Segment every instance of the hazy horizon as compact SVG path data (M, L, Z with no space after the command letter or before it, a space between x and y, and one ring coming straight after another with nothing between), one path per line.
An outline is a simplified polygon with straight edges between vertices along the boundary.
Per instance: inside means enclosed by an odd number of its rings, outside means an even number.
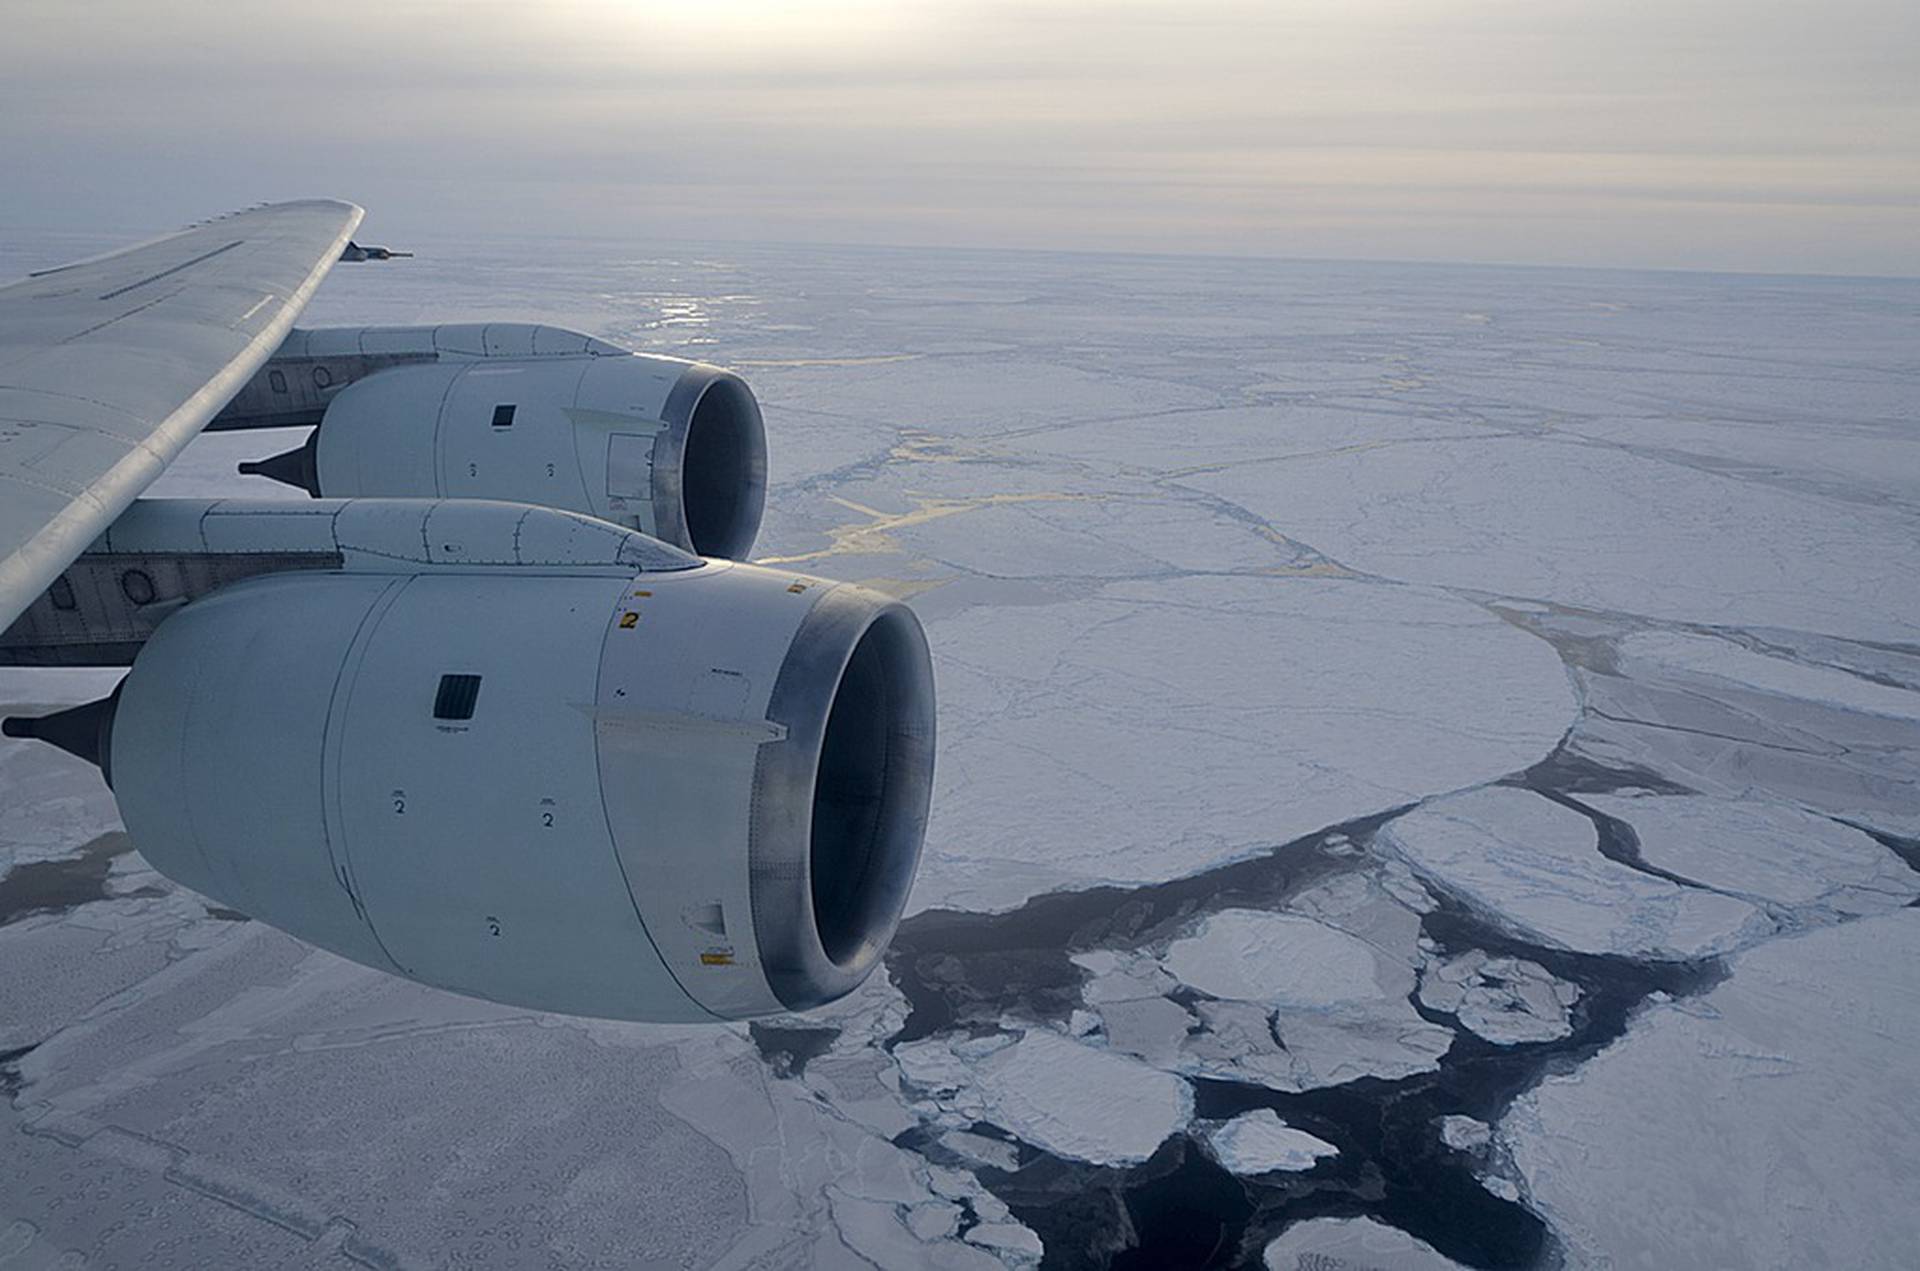
M1920 10L1886 0L1748 7L1720 0L1685 6L1472 0L1440 10L1406 0L1254 4L866 2L806 6L754 0L689 7L630 0L568 0L548 6L350 0L316 11L269 12L217 0L153 9L117 0L82 7L29 0L14 11L0 65L0 159L15 176L0 214L6 229L145 234L257 201L325 194L365 204L368 238L400 244L432 234L1087 251L1276 258L1526 264L1909 277L1920 273L1920 103L1912 89Z

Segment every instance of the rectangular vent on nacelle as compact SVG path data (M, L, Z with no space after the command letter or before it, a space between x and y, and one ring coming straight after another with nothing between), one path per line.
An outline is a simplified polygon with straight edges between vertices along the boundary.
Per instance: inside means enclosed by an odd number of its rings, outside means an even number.
M441 677L434 705L434 718L442 720L463 721L472 719L482 676L469 674L446 674Z
M492 426L496 428L507 428L513 424L516 410L516 406L512 404L500 404L495 407L492 419Z

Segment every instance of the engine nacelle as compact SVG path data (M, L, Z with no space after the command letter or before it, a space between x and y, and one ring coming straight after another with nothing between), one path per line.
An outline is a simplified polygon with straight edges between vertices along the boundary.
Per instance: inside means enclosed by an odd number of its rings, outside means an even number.
M133 842L158 869L185 885L345 957L454 991L546 1010L632 1020L689 1021L807 1009L847 993L873 969L896 925L916 868L930 793L934 727L931 670L923 631L906 606L861 588L726 562L691 562L638 574L486 568L357 573L272 574L228 586L168 618L140 652L120 691L106 740L113 786Z
M526 325L319 329L298 332L214 424L221 429L319 419L318 431L298 450L241 468L305 487L318 497L483 498L529 503L594 515L706 556L741 559L751 550L764 510L767 474L766 434L758 404L744 380L720 368L661 356L631 353L579 334Z

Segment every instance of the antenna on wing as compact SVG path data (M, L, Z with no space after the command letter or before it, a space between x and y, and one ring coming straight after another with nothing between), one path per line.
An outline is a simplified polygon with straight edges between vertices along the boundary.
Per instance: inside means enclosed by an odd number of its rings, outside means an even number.
M242 475L259 475L308 492L315 497L319 497L320 491L317 473L317 428L301 446L264 460L240 462L237 471Z
M112 784L110 760L112 727L121 692L117 685L112 694L106 698L39 717L10 716L0 722L0 733L7 737L40 740L100 767L111 789Z
M355 262L371 260L382 261L399 258L410 258L414 254L409 251L399 251L380 246L364 246L350 240L343 250L339 260L343 262Z

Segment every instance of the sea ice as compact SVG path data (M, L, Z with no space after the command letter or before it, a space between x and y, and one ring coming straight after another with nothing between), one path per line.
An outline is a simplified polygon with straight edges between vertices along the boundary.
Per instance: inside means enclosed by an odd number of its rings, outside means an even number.
M910 908L1001 909L1060 886L1163 881L1249 855L1340 821L1488 779L1534 762L1552 748L1576 712L1564 671L1549 646L1470 605L1441 596L1326 578L1179 577L1101 585L1085 598L963 611L929 618L942 710L934 817Z
M1459 1265L1411 1235L1366 1217L1340 1219L1316 1218L1292 1225L1265 1247L1264 1262L1269 1271L1362 1271L1460 1271Z
M1403 442L1390 447L1351 450L1287 464L1240 464L1186 480L1247 508L1349 568L1409 582L1468 589L1685 622L1796 627L1865 640L1911 642L1920 631L1920 565L1911 553L1912 527L1899 510L1844 503L1620 449L1552 438L1489 434L1479 438Z
M1108 1002L1098 1007L1098 1019L1108 1045L1113 1049L1133 1054L1159 1067L1173 1067L1190 1030L1197 1022L1185 1007L1164 997Z
M1731 960L1731 977L1698 999L1660 1002L1642 1011L1622 1038L1578 1070L1549 1078L1514 1104L1498 1127L1531 1199L1583 1264L1629 1267L1889 1267L1910 1265L1920 1242L1920 1209L1912 1204L1913 1179L1920 1178L1920 1019L1920 911L1904 909L1761 944Z
M1602 857L1591 819L1521 788L1489 787L1429 802L1384 827L1379 837L1433 887L1454 895L1491 919L1528 938L1575 951L1668 959L1690 959L1724 952L1773 930L1764 914L1746 901L1672 883Z
M1492 1136L1492 1128L1486 1123L1467 1116L1454 1114L1442 1117L1440 1123L1441 1140L1449 1147L1457 1151L1475 1151L1490 1144Z
M1037 1235L1030 1229L1017 1223L983 1223L971 1228L964 1237L967 1242L989 1249L1005 1251L1038 1261L1043 1252L1043 1246Z
M1313 1009L1374 999L1381 995L1375 951L1365 943L1317 921L1291 914L1248 910L1226 910L1205 918L1195 935L1173 941L1162 963L1168 972L1183 982L1215 997L1269 1002L1281 1008Z
M1102 949L1072 954L1070 960L1091 974L1083 988L1084 999L1092 1006L1113 1002L1122 1002L1162 996L1178 987L1178 981L1170 975L1152 958Z
M1906 713L1919 695L1900 685L1920 684L1920 659L1896 646L1868 646L1800 632L1769 631L1741 637L1768 651L1762 655L1728 639L1667 632L1627 634L1592 664L1577 668L1587 709L1568 740L1570 752L1608 766L1647 769L1701 794L1772 803L1787 802L1906 837L1920 836L1920 806L1910 793L1920 781L1920 728ZM1749 674L1767 688L1735 680ZM1566 626L1558 616L1547 625Z
M1205 1027L1180 1039L1179 1068L1193 1075L1250 1081L1283 1091L1299 1091L1373 1076L1394 1079L1434 1068L1453 1043L1452 1031L1421 1019L1409 1002L1415 983L1418 917L1367 879L1308 892L1294 901L1322 911L1323 916L1226 909L1203 920L1193 935L1174 940L1161 962L1168 972L1217 1000L1200 1001L1193 1010ZM1367 931L1366 939L1330 924L1338 920Z
M1454 958L1428 963L1421 973L1419 1001L1430 1010L1455 1016L1462 1026L1491 1043L1508 1044L1552 1041L1570 1034L1569 1008L1579 999L1579 986L1559 979L1534 962L1511 957L1494 957L1474 948Z
M1783 803L1676 796L1581 795L1582 804L1630 824L1639 840L1640 854L1647 864L1708 887L1797 909L1824 908L1843 915L1871 914L1899 908L1920 895L1920 875L1870 836L1840 822Z
M1338 1155L1338 1147L1306 1132L1289 1126L1272 1110L1261 1108L1240 1115L1204 1131L1203 1142L1222 1167L1235 1174L1254 1175L1277 1171L1302 1171L1312 1169L1320 1158Z
M1910 688L1876 682L1844 670L1757 652L1729 639L1664 630L1631 633L1619 643L1619 669L1631 678L1644 664L1713 677L1728 685L1828 704L1848 710L1920 722L1920 693Z
M1101 1164L1131 1164L1146 1160L1167 1137L1181 1128L1191 1115L1192 1095L1185 1080L1112 1051L1087 1045L1044 1028L1030 1028L1020 1037L1004 1034L988 1039L935 1038L896 1047L894 1054L907 1081L924 1091L937 1108L964 1121L987 1121L1054 1155Z

